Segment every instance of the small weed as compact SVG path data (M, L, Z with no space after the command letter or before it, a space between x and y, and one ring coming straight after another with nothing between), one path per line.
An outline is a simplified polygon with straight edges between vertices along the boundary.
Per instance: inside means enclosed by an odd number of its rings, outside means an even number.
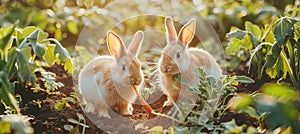
M43 83L42 87L41 86L40 84L35 84L35 87L32 88L34 92L45 92L50 95L51 94L57 94L60 92L56 92L58 89L64 86L64 84L60 82L56 82L55 80L56 76L54 73L43 70L45 69L39 68L38 67L37 71L40 72L42 77L41 80ZM45 88L41 88L43 87Z
M73 124L75 124L75 128L74 126L69 124L65 125L64 124L64 129L68 131L69 131L69 133L73 134L77 134L79 133L79 129L80 125L82 127L82 131L81 134L84 134L85 133L85 129L90 127L87 124L86 126L86 122L85 119L83 115L79 113L77 113L78 120L72 118L68 119L69 122Z

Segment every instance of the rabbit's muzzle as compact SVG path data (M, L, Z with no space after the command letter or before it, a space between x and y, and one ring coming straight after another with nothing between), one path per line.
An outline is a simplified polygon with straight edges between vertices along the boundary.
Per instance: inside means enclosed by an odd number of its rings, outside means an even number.
M161 69L162 72L165 73L169 73L171 71L172 67L170 66L162 66Z
M130 84L133 85L137 86L141 84L142 80L141 78L129 78Z

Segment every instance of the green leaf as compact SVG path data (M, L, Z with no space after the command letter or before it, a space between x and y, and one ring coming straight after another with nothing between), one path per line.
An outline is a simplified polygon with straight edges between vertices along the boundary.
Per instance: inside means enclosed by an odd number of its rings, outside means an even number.
M234 37L240 40L242 40L247 33L244 31L240 30L236 30L234 31L229 33L226 35L230 38L234 38Z
M288 38L293 38L294 36L294 28L292 23L287 17L283 17L281 18L275 23L274 32L275 38L276 40L279 45L283 45L287 42Z
M269 78L275 78L277 76L285 79L289 70L288 71L289 65L287 64L290 64L286 62L287 58L286 60L282 59L287 57L283 57L281 54L277 59L275 59L276 61L274 65L273 66L266 69L266 73L271 77Z
M1 97L0 99L12 109L16 111L18 113L19 113L18 104L17 106L17 101L13 95L14 91L14 88L12 84L10 83L7 75L6 72L2 71L0 71L0 76L1 90L0 88Z
M7 122L2 122L1 120L0 125L0 133L2 134L6 134L11 133L10 126L11 128L11 123Z
M8 53L8 57L6 66L5 66L7 74L8 74L8 78L12 78L10 77L15 73L17 69L15 65L16 55L15 51L16 47L14 47L10 49Z
M14 132L16 134L32 134L34 130L33 129L30 125L29 120L34 119L26 116L25 116L17 114L9 114L11 115L0 116L2 121L9 122L11 123L11 128Z
M42 57L44 55L45 51L45 47L37 42L38 36L38 34L40 30L38 29L37 29L33 32L27 37L22 41L19 47L19 49L23 49L29 47L30 44L34 52L38 57Z
M265 117L266 127L269 129L273 130L281 126L284 127L293 126L294 123L297 122L298 118L298 112L293 103L289 101L287 102L281 102L274 98L269 96L270 95L264 95L262 96L257 96L255 100L256 100L255 106L258 112L259 111L261 113L270 113Z
M71 57L67 50L63 47L62 46L56 39L48 39L55 42L56 46L54 51L55 55L57 54L59 55L59 59L58 63L62 62L66 64L64 64L64 69L68 71L68 72L72 74L74 70L73 69L73 64L71 60Z
M8 49L9 45L9 43L8 43L10 40L16 26L15 24L14 26L8 27L4 27L0 29L0 40L1 38L0 43L0 51L2 50L3 52L7 51L4 49Z
M233 119L229 122L225 122L221 124L226 128L225 134L226 133L241 133L243 131L243 127L241 126L239 126L237 125L235 120Z
M234 77L231 81L231 82L235 82L248 83L254 83L255 81L249 77L245 76L234 76Z
M16 57L18 68L18 75L21 79L23 82L24 80L27 81L31 82L34 86L35 80L35 76L33 72L35 68L35 65L34 64L29 62L25 55L18 49L16 49Z
M246 50L251 50L253 45L250 39L250 37L248 33L247 36L246 34L242 40L241 40L237 38L233 37L235 38L232 38L232 40L228 45L226 49L226 54L231 55L235 55L239 53L242 48Z
M155 126L151 128L148 130L151 134L152 131L152 133L156 133L163 132L163 127L161 126Z
M70 21L67 23L67 27L71 34L72 33L73 34L77 34L78 32L78 28L77 23L73 21Z
M271 32L272 27L269 25L265 25L265 30L263 35L261 39L265 41L266 42L274 43L274 41L275 41L273 32Z
M252 33L257 39L260 39L261 35L261 31L259 27L257 25L253 24L249 21L246 21L245 24L245 30Z
M271 51L268 52L266 56L266 61L264 65L264 68L269 68L273 67L273 66L276 62L276 61L280 54L282 48L276 43L271 47Z
M53 65L56 59L56 55L55 57L54 51L56 46L55 44L49 44L46 49L46 51L43 57L48 65L51 66Z
M190 132L188 128L189 127L183 126L177 126L179 127L175 127L175 133L178 134L190 134Z
M279 99L280 101L285 102L292 100L297 100L298 97L299 99L300 94L286 85L272 84L268 84L268 85L263 87L262 91L267 95L270 95L275 97Z

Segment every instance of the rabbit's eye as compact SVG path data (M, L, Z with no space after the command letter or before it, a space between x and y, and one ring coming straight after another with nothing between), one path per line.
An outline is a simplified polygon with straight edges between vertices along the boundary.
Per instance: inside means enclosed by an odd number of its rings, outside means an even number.
M121 69L124 71L126 71L126 66L124 65L122 65Z
M180 58L181 55L179 51L178 53L177 51L176 58Z

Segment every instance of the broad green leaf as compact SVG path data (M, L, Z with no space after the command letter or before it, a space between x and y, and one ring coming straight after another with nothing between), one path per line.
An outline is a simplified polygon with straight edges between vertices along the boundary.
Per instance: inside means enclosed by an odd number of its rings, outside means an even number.
M226 133L241 133L243 131L243 127L242 126L238 126L236 123L235 119L233 119L229 122L225 122L221 124L226 128L225 134Z
M5 52L6 50L4 49L8 49L9 43L10 40L16 26L15 24L14 26L8 27L2 27L0 30L0 40L1 38L0 43L0 51Z
M72 33L73 34L77 34L78 32L78 28L77 23L73 21L70 21L67 23L67 27L71 34Z
M230 38L234 38L234 37L240 40L242 40L247 33L244 31L240 30L237 30L233 31L227 34L228 37Z
M268 113L268 114L265 118L266 126L267 128L273 130L280 126L284 127L291 126L298 120L298 112L294 105L295 104L290 101L286 102L281 102L279 101L275 98L268 95L264 95L260 96L256 96L255 98L256 104L255 106L258 112L259 111L261 113Z
M280 54L282 48L276 43L271 47L271 51L268 52L266 56L266 61L264 65L265 68L269 68L273 67L273 66L276 62L276 61Z
M73 72L73 64L71 60L71 57L68 51L63 47L62 46L57 40L53 39L48 39L55 42L56 46L54 51L55 55L57 54L59 55L59 59L58 63L62 62L65 63L64 68L66 70L70 73L72 74Z
M152 131L152 133L157 132L155 133L163 132L163 127L161 126L155 126L151 128L148 130L151 134Z
M3 102L9 106L18 113L19 113L19 111L16 99L15 98L13 95L14 91L14 87L13 86L9 81L9 79L6 73L7 72L1 71L0 72L0 80L1 86L2 86L0 90L1 92L1 98L0 98Z
M268 95L269 95L273 96L277 98L282 102L286 102L292 100L297 100L300 96L299 92L295 91L296 90L290 89L292 88L286 85L274 84L268 84L268 85L263 87L262 92Z
M10 131L11 127L11 123L7 122L0 121L0 129L1 127L0 132L2 134L6 134L11 133L11 129Z
M269 76L269 77L273 79L274 78L276 78L277 74L277 72L275 68L268 68L267 67L266 72Z
M294 29L293 25L290 20L286 17L283 17L279 19L275 24L274 28L274 32L275 38L278 44L279 45L283 45L287 42L288 38L293 38L294 34Z
M47 39L49 35L48 33L41 30L39 30L37 42L40 43L45 44L49 44L49 41L45 39Z
M31 26L27 27L23 29L17 30L22 32L19 34L18 33L18 37L17 35L18 39L22 40L26 38L27 37L37 29L35 26Z
M0 61L0 71L4 70L7 64L5 61L1 60Z
M249 34L247 34L247 36L246 34L242 40L241 40L237 38L234 37L230 43L228 43L228 45L226 49L226 54L231 55L235 55L240 52L240 51L242 48L248 51L249 50L251 50L253 45L250 38Z
M15 65L16 55L15 51L16 47L14 47L10 49L8 53L7 65L5 66L7 74L8 74L8 78L11 78L12 75L15 74L15 73L17 69Z
M11 124L11 128L14 132L16 134L32 134L34 130L33 129L30 125L29 120L30 120L34 119L26 116L25 116L17 114L11 114L9 115L1 116L1 120L6 122L10 122Z
M56 59L56 56L54 54L55 46L56 48L55 44L49 44L46 49L46 51L43 57L48 65L51 66L53 65Z
M33 72L35 68L35 65L34 64L29 62L25 55L18 49L16 49L16 59L18 67L18 75L21 79L23 82L24 80L27 81L31 82L34 86L35 80L35 76Z
M235 82L248 83L252 83L256 82L252 79L246 76L235 76L231 81L231 82Z
M45 51L45 47L37 42L38 36L38 34L40 30L38 29L37 29L33 32L27 37L22 41L19 47L19 49L23 49L29 47L30 44L34 52L38 57L42 57L44 55ZM28 43L29 41L29 45Z
M261 39L262 40L264 40L266 42L274 43L275 39L274 41L274 35L272 31L271 33L272 27L271 26L267 24L266 26L265 24L265 30L263 35Z
M175 127L175 133L178 134L190 134L189 128L185 126L177 126L179 127Z
M245 94L247 95L237 96L233 97L229 102L229 106L231 106L235 111L239 111L246 108L247 107L253 104L254 103L251 97L249 96L251 95Z
M250 21L246 21L245 24L245 30L252 33L257 39L260 39L261 37L261 32L260 28L256 25L251 23Z
M245 35L249 35L251 39L250 41L251 41L254 46L257 46L259 44L258 39L254 36L252 32L239 30L234 30L236 31L233 31L227 34L228 38L234 38L234 37L240 40L241 40L246 37L245 36Z

